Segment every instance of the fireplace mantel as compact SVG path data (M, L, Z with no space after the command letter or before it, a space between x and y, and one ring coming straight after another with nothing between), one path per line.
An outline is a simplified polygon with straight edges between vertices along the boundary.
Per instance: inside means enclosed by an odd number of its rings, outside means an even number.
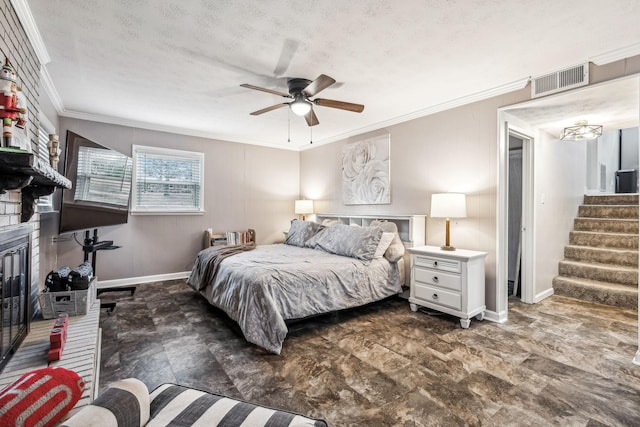
M57 188L71 189L71 181L31 153L9 149L0 149L0 195L9 190L22 189L22 222L27 222L34 213L34 201L38 198L52 193Z

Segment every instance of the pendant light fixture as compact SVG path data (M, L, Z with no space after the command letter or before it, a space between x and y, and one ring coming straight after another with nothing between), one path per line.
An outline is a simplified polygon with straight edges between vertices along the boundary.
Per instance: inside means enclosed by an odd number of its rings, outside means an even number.
M560 136L560 140L570 141L585 140L589 140L594 139L602 135L603 127L602 125L589 125L586 120L575 122L575 126L572 126L564 128Z

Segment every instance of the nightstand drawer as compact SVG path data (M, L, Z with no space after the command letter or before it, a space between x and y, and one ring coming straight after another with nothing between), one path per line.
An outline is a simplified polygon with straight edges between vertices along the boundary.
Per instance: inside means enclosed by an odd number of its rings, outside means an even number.
M462 291L462 280L460 275L449 274L444 272L424 269L419 267L414 268L415 281L424 284L431 285L436 287L445 288L457 291Z
M461 262L457 260L451 260L439 258L427 257L429 256L415 255L415 265L424 267L457 273L461 273Z
M462 301L461 294L459 294L420 284L415 284L415 297L422 300L451 308L457 310L461 310L462 306Z

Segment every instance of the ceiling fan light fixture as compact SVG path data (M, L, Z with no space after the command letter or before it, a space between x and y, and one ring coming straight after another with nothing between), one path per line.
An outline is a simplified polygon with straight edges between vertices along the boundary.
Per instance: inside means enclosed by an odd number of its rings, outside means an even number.
M594 139L602 135L603 129L603 125L589 125L586 120L575 122L575 126L572 126L564 128L560 135L560 139L566 141L589 140Z
M301 96L298 96L294 101L290 103L290 107L294 114L301 116L305 116L311 109L311 103L306 100Z

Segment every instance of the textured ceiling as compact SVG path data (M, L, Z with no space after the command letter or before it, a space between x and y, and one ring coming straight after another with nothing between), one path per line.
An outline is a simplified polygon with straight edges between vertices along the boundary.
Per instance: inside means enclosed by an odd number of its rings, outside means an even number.
M26 0L51 60L45 66L57 93L61 115L152 128L242 142L296 149L307 147L311 136L303 118L291 115L291 142L287 142L289 111L285 107L256 117L248 113L284 101L278 96L239 87L242 82L286 92L286 77L316 78L320 73L330 75L339 82L320 93L319 97L365 104L363 114L315 106L320 125L313 128L313 142L327 142L393 123L457 99L579 63L616 50L640 44L640 3L636 0L519 0L506 1L488 0L319 1L173 0Z

